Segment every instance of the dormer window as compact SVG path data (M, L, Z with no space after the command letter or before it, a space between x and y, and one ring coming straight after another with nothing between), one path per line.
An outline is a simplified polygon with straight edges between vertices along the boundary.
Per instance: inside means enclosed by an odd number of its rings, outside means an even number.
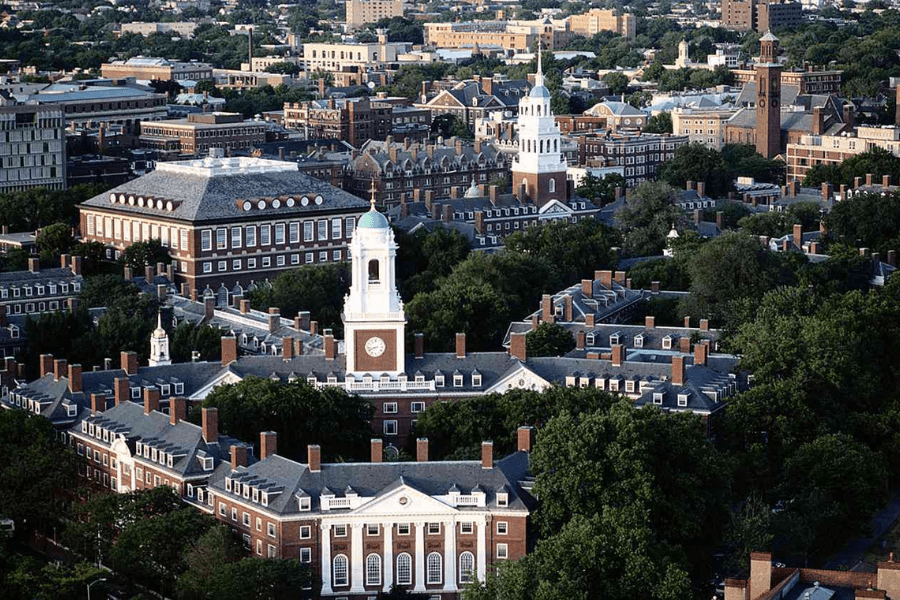
M232 482L231 478L226 478L225 481L225 487L226 491L231 491L232 489Z
M667 336L663 337L662 344L662 348L668 350L672 348L673 339L673 335L665 335Z
M653 404L658 405L662 405L663 403L663 398L664 394L660 392L656 392L654 393L653 394Z
M131 398L134 399L140 399L141 393L141 391L140 387L132 387L131 390Z
M180 395L184 393L184 384L182 383L175 383L174 385L175 389L175 393L176 395Z
M635 383L633 380L630 380L626 381L626 392L631 393L633 393L635 389Z
M454 387L462 387L464 382L464 378L463 375L459 374L455 374L453 377L453 383Z
M637 348L643 348L644 342L644 335L642 334L638 334L633 338L634 342L634 346Z
M678 394L677 402L679 407L687 407L688 403L689 394L683 393L685 394Z
M250 499L250 495L251 487L247 485L243 485L243 497L246 499ZM256 490L256 488L253 488L254 493Z
M88 431L88 425L87 421L82 421L81 425L81 429L82 433L87 433ZM137 450L139 454L140 452L140 442L138 442L137 445ZM17 397L17 404L18 402L18 395Z
M445 376L442 374L436 374L435 377L435 383L436 387L444 387L445 383Z
M213 457L203 457L201 459L202 467L204 471L213 471Z
M255 502L259 502L259 489L254 487L252 490L252 501Z
M482 378L481 374L476 373L472 375L472 386L475 387L480 387L482 384Z
M77 412L77 408L75 405L71 404L66 406L67 411L67 415L68 417L72 417L76 416Z
M268 506L268 494L266 493L261 493L261 504L264 506Z
M592 331L591 333L586 334L585 339L586 345L591 346L595 345L595 335Z
M311 497L301 497L298 499L299 505L299 511L311 511Z
M173 458L171 455L167 455L167 461L166 459L167 467L172 468L173 466Z
M170 394L171 386L168 384L162 384L161 387L161 395L164 396L169 396Z
M502 492L497 494L497 507L508 507L508 493Z
M240 482L234 482L233 486L233 490L235 494L240 495L241 493L241 488L242 486Z
M609 340L611 345L621 344L621 334L617 332L611 335L610 336Z

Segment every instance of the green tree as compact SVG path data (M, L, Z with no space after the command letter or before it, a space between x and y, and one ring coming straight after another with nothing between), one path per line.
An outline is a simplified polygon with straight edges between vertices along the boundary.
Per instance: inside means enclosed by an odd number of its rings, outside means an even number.
M622 73L614 71L603 76L602 81L608 86L610 94L617 95L624 94L629 84L629 80L627 76Z
M532 357L555 356L562 356L575 348L575 341L571 333L563 327L555 323L542 323L535 329L527 333L526 337L527 341L528 355Z
M616 213L621 229L624 233L624 249L632 256L648 256L660 254L666 245L666 237L672 228L683 229L687 221L683 211L676 204L676 191L666 183L652 182L644 182L634 189L626 205Z
M868 174L874 174L878 176L889 175L894 182L900 180L900 159L887 150L878 147L874 147L866 152L848 158L836 165L827 164L814 166L806 172L802 185L809 187L818 187L823 183L830 183L836 187L842 184L853 187L855 177L864 177Z
M154 266L160 262L169 264L172 260L169 254L168 249L164 247L159 239L154 239L146 241L135 242L126 248L122 255L121 261L124 265L133 269L135 273L142 273L146 266Z
M295 460L305 460L307 444L321 444L324 459L357 459L368 455L373 409L369 401L333 387L318 390L300 380L287 383L249 376L237 384L217 387L204 400L203 407L217 407L221 430L239 439L250 440L257 439L260 431L277 431L279 454Z
M673 158L668 160L659 167L658 179L676 188L683 189L687 181L706 182L706 194L714 198L723 197L733 190L732 177L720 153L697 142L694 142L680 147L676 150Z
M8 563L9 571L4 574L0 571L0 585L7 600L80 600L83 596L86 585L93 582L106 575L106 571L85 562L79 562L73 565L64 564L56 565L43 562L31 556L12 556ZM103 583L93 587L94 593L99 594L103 592Z
M448 275L452 269L469 255L471 248L468 239L454 229L440 227L430 232L423 228L412 234L408 234L399 229L393 230L398 246L395 268L401 295L408 300L413 298L420 292L431 290L438 278Z
M334 263L320 266L304 266L280 273L272 282L271 287L261 286L255 291L249 293L248 297L254 309L266 311L271 307L278 307L282 315L289 316L296 315L298 311L309 311L313 319L318 321L321 328L331 328L339 337L343 331L341 316L344 296L348 293L350 285L350 272L348 263Z
M609 173L601 178L588 173L584 178L580 186L574 191L577 195L588 199L601 206L610 203L614 201L616 188L620 188L624 191L627 186L625 178L617 173Z
M67 253L71 250L74 244L74 240L70 226L66 223L60 223L49 225L41 229L38 234L35 243L42 254L46 253L50 257L57 257L62 254Z
M656 133L658 134L673 133L673 125L671 115L669 112L662 112L658 114L651 116L642 130L646 133Z
M847 200L837 203L825 218L825 222L829 240L854 248L867 247L883 253L900 248L900 193L894 192L883 197L879 194L861 194Z
M215 327L185 322L177 326L171 334L171 358L175 363L192 361L193 351L199 352L199 361L213 361L220 360L222 331Z

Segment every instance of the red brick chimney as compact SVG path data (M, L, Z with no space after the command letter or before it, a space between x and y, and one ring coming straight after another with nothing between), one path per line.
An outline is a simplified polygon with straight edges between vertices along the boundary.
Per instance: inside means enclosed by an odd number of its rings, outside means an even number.
M482 469L493 469L493 441L482 441Z
M321 472L321 449L319 445L315 444L308 445L308 465L310 473L316 473Z
M414 333L414 346L415 358L420 359L424 357L424 333Z
M82 365L68 365L68 388L71 393L77 393L82 391Z
M203 300L204 304L204 308L205 320L209 321L213 318L216 305L216 300L214 296L210 295L208 296L204 296Z
M223 336L221 339L221 362L222 366L226 366L237 360L238 356L238 351L237 338L233 336Z
M653 316L646 316L645 319L645 328L648 329L654 329L655 325L655 317Z
M106 397L102 394L91 394L91 415L96 414L105 411L106 407Z
M611 350L612 350L611 357L611 365L615 367L619 367L623 364L625 357L625 346L621 344L613 344Z
M586 341L586 333L582 330L577 331L575 336L576 344L576 349L581 350L585 349Z
M552 300L552 296L548 294L543 294L541 302L541 321L551 323L555 321L555 314Z
M82 270L83 258L80 256L73 256L71 260L71 269L74 275L82 275Z
M802 224L793 224L793 240L794 244L798 247L802 247Z
M589 279L581 279L581 289L583 297L591 298L593 293L593 281Z
M28 268L29 272L33 273L37 273L40 269L40 263L39 258L28 258Z
M700 319L699 325L699 329L702 331L709 331L709 320L707 319Z
M699 343L694 345L694 364L697 365L705 366L707 363L708 345L703 343Z
M218 439L218 413L217 408L213 407L202 409L202 426L201 424L203 440L207 443L215 443Z
M294 343L293 337L287 336L282 339L282 356L284 361L287 362L291 361L293 357Z
M466 357L466 333L456 333L456 357L462 359Z
M114 389L115 405L117 406L129 400L130 396L130 383L128 379L124 377L117 377L114 381Z
M177 425L179 421L183 421L187 419L187 400L183 397L172 397L169 403L170 423L172 426Z
M416 458L417 462L428 462L429 458L429 443L427 438L417 438L416 443Z
M249 300L243 299L239 303L239 307L240 313L245 315L250 312L251 308Z
M138 357L135 352L127 351L120 352L120 363L121 369L125 371L129 375L136 375L138 372Z
M672 363L672 383L675 385L683 385L685 382L685 371L684 356L673 356Z
M67 361L64 359L55 359L54 362L54 380L59 381L63 377L67 376Z
M511 356L523 362L527 360L527 347L526 334L522 333L510 333L510 349L509 351Z
M323 343L324 351L326 360L334 360L336 356L336 346L334 336L330 334L324 336Z
M383 462L383 440L376 438L372 438L370 441L371 463L379 463Z
M268 313L268 329L269 333L275 333L281 325L280 318L280 310L277 308L269 308Z
M534 442L534 428L530 426L520 426L517 431L517 449L521 452L531 452Z
M277 454L277 434L273 431L260 432L260 460L264 460L268 457Z
M48 374L52 374L54 371L54 359L52 354L41 354L40 357L40 378Z
M145 414L149 414L154 411L159 411L160 405L160 393L158 388L144 388L144 410Z
M236 470L240 467L244 467L248 466L248 454L247 447L243 445L231 445L231 467L232 471Z

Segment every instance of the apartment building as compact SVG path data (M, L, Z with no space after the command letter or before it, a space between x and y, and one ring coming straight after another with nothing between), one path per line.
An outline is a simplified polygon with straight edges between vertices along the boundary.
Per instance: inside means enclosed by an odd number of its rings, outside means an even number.
M896 126L859 126L853 130L834 135L803 135L795 143L788 143L786 152L787 180L802 180L808 170L817 165L838 164L847 158L866 152L877 147L888 151L896 156L900 156L900 129Z
M65 119L63 110L59 106L17 103L8 93L0 93L0 160L0 192L13 192L35 187L59 190L66 188L65 149Z
M688 136L690 143L696 142L713 149L721 150L725 143L725 124L739 109L729 106L706 108L675 108L670 112L674 133Z
M622 13L618 11L593 8L588 11L579 15L571 15L564 20L572 34L588 37L592 36L603 31L610 31L631 39L635 37L636 33L637 18L632 13Z
M375 23L385 18L402 17L404 14L403 0L347 0L346 5L346 24L349 31L357 30L367 23Z
M47 86L27 97L27 102L56 108L63 111L66 126L76 125L80 127L99 122L105 122L131 126L138 122L167 119L166 95L146 91L126 86L99 86L61 83Z
M324 182L301 173L296 163L245 157L225 158L221 149L213 148L210 157L195 160L159 163L154 171L89 200L80 206L80 227L84 240L103 242L116 256L134 242L158 239L168 248L176 266L175 276L179 283L188 283L191 289L218 288L223 282L227 287L275 277L279 272L304 264L318 264L348 260L347 244L367 203Z
M176 81L200 81L213 79L213 69L209 64L193 61L189 62L173 61L163 58L137 56L126 60L118 60L101 64L101 76L111 79L124 79L130 77L140 80Z
M396 62L398 55L405 53L411 45L404 42L388 42L386 33L381 31L377 42L369 43L304 43L302 63L304 68L307 72L319 71L328 72L335 72L344 71L354 68L364 70L368 67L380 66L386 63Z
M303 131L305 139L328 139L343 140L354 146L358 147L368 140L384 140L393 131L393 104L371 100L368 96L354 98L314 100L297 103L284 103L284 127Z
M754 30L763 33L798 26L802 21L802 7L801 3L784 0L722 0L722 24L726 27L740 31Z
M843 71L837 70L815 70L812 66L805 70L781 70L781 87L796 88L799 95L816 94L840 94L841 79ZM736 85L754 83L756 79L756 71L752 69L734 69Z
M425 43L436 48L499 48L521 52L531 52L539 41L542 48L551 50L562 47L571 37L571 33L565 30L560 31L547 20L540 22L491 21L446 22L425 23Z
M601 131L570 136L578 143L579 155L579 164L600 167L623 167L628 187L635 187L645 180L654 179L660 165L667 160L673 158L676 148L690 143L689 136L680 134L655 134L622 132L610 133Z
M59 268L41 268L39 258L29 258L27 271L13 271L0 273L0 307L6 315L14 315L37 316L41 313L65 309L80 294L83 278L81 274L82 258L63 255L61 259L62 263Z
M259 121L245 121L241 113L212 112L214 113L192 113L183 119L150 122L143 125L139 139L141 147L158 151L161 156L195 155L206 155L212 147L233 150L245 150L266 142L267 123Z

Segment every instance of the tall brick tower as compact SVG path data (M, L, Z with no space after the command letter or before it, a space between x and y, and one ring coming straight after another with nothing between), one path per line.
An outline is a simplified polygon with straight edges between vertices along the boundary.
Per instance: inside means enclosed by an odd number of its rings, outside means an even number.
M757 95L756 108L757 112L756 127L756 148L758 153L767 158L773 158L781 152L780 96L781 80L781 66L777 63L778 47L778 39L769 31L760 40L761 47L760 62L756 68Z

